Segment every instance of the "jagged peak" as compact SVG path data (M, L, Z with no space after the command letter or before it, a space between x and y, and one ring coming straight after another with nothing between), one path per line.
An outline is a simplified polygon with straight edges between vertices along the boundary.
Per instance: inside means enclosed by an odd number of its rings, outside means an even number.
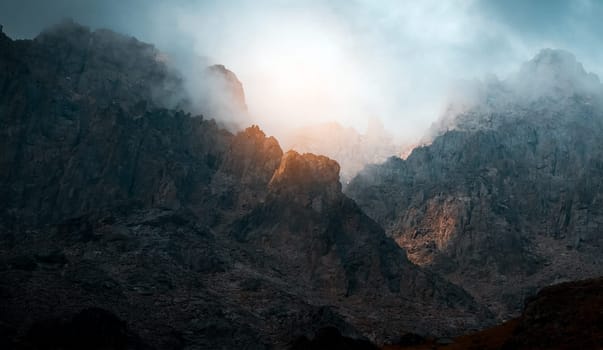
M601 88L600 82L598 76L585 70L582 64L576 58L573 54L567 51L558 49L543 49L533 58L522 65L518 73L509 79L510 87L519 93L531 97L554 96L552 97L565 96L570 96L576 94L587 94L598 93Z
M222 170L235 176L244 179L241 181L252 183L261 183L261 186L266 186L272 177L275 170L279 165L283 152L277 140L273 137L266 137L265 133L256 125L252 125L244 130L237 133L231 141L229 152L222 166Z
M263 138L266 136L262 129L256 124L252 124L252 125L248 127L242 132L241 133L249 135L254 135L259 136Z
M566 72L575 72L579 75L587 75L587 74L582 65L571 52L560 49L545 48L541 50L530 60L524 63L521 68L521 72L548 71L552 71L561 73Z
M340 167L336 161L322 155L318 155L311 153L305 153L301 154L293 150L289 150L282 156L281 165L275 174L274 180L290 175L297 175L300 171L308 171L312 178L313 179L329 181L334 179L338 179Z
M275 172L269 184L269 188L274 191L281 191L302 194L320 194L324 193L331 197L341 193L341 185L339 181L339 175L340 167L337 162L325 156L308 153L301 154L293 150L290 150L283 155L279 166Z
M152 57L157 60L165 59L165 55L161 54L158 49L156 49L154 45L140 41L134 37L121 34L106 28L100 28L92 30L90 27L83 25L71 19L65 19L60 22L47 28L34 38L35 41L42 43L49 43L60 42L78 46L84 48L92 46L101 50L105 50L110 47L112 48L119 47L130 50L142 52L146 56Z
M258 156L267 157L271 159L275 158L280 161L283 154L283 152L277 139L272 136L267 137L266 135L258 125L253 125L237 133L234 138L231 145L231 152L235 155L243 154L258 153Z
M255 143L267 143L271 146L275 146L281 149L278 141L275 137L271 136L267 136L263 130L257 125L253 124L244 130L237 133L236 138L249 140ZM281 152L282 155L282 149Z
M68 34L89 34L92 32L90 27L81 24L75 21L71 18L65 18L56 24L52 25L41 32L36 38L44 38L50 36L58 36Z
M422 143L429 143L437 136L451 129L472 130L491 129L513 120L556 118L559 123L576 116L566 111L574 109L581 104L602 110L603 106L600 102L603 98L603 86L596 74L588 72L572 53L557 49L542 49L530 60L522 64L518 71L505 80L500 80L493 75L482 80L464 81L460 83L450 97L449 103L440 119L434 123ZM564 118L554 117L558 111Z

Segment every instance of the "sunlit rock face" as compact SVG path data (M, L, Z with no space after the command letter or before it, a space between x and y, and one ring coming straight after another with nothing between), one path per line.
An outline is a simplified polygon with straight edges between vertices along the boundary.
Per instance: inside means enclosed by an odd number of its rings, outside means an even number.
M267 186L280 163L283 153L277 140L273 137L267 137L258 126L252 126L233 136L216 173L211 179L211 196L219 199L219 206L226 211L223 215L235 218L245 214L255 205L264 201L268 193ZM227 221L231 219L216 219L220 221Z
M523 66L519 74L508 81L485 84L480 98L462 112L446 115L442 123L435 125L436 135L429 146L417 147L406 160L392 158L383 164L369 167L352 181L346 192L406 250L411 261L430 268L462 286L503 318L516 314L522 306L524 297L538 288L559 281L599 275L603 273L603 238L600 231L603 220L603 146L600 141L603 136L603 109L601 105L601 86L593 75L586 73L569 53L545 50ZM546 82L534 96L525 96L522 89L535 89L533 81Z
M287 197L292 201L299 201L299 204L306 206L311 205L315 210L320 211L323 206L327 206L333 201L341 196L341 185L339 181L339 165L334 161L324 156L319 156L309 153L301 155L294 151L288 151L283 158L279 167L274 174L270 182L269 187L271 192L278 196Z
M234 134L219 127L214 121L184 113L170 104L182 91L156 88L178 86L179 81L152 47L107 31L92 31L73 23L66 23L32 41L13 41L0 33L0 221L0 323L11 347L43 320L66 320L86 309L97 308L122 330L116 336L138 335L135 343L161 349L202 348L252 349L283 348L302 336L312 339L320 328L335 326L345 337L369 337L376 342L405 330L424 333L449 334L484 325L491 319L464 290L410 263L401 249L341 191L338 163L324 156L283 152L277 141L254 126Z

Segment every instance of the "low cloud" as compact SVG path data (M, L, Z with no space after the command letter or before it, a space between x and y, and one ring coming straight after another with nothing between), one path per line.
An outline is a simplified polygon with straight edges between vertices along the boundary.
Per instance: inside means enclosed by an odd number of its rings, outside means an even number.
M387 131L404 144L419 139L446 108L449 91L457 87L458 79L482 79L490 73L504 78L543 47L564 48L572 52L593 72L600 72L603 55L600 17L603 5L596 1L582 0L569 2L556 0L541 2L471 0L437 1L356 0L304 1L267 0L204 1L182 0L166 2L157 0L101 1L56 0L51 2L40 0L4 0L0 6L0 21L10 35L29 38L47 26L67 16L92 27L106 27L157 45L183 73L193 98L199 98L198 108L202 108L206 92L199 82L206 66L214 64L223 64L237 75L245 89L248 113L226 117L227 121L258 123L270 134L278 136L290 129L331 121L363 131L370 118L381 118Z

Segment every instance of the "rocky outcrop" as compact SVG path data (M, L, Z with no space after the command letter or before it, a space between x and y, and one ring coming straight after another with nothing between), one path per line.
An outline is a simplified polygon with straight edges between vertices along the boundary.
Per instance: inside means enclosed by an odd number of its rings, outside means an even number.
M385 227L388 234L407 250L410 260L442 275L465 288L504 319L517 314L520 310L524 299L540 287L561 281L601 275L603 238L599 232L603 223L602 190L603 149L599 141L603 135L603 109L600 105L600 91L591 86L593 79L565 54L545 51L523 68L525 80L560 77L549 83L553 91L544 90L531 97L514 97L517 81L505 82L483 92L484 100L441 125L446 125L429 145L416 148L406 160L392 158L382 165L369 167L351 182L347 192L369 215ZM559 61L562 66L542 67ZM560 71L558 75L548 74L549 70ZM536 72L534 77L525 72Z
M276 197L306 207L310 206L319 213L323 209L321 208L330 206L334 201L341 198L341 185L339 181L339 172L340 168L338 163L324 156L309 154L309 153L301 155L294 151L288 151L282 159L279 167L274 173L268 185L270 192Z
M340 190L339 165L326 157L289 152L284 155L277 141L253 126L235 135L218 127L216 123L175 109L168 103L181 92L162 89L179 83L151 46L107 31L94 31L69 22L28 41L13 41L0 35L0 166L0 233L0 323L11 341L21 339L37 321L67 317L89 308L101 308L124 322L150 348L283 348L302 335L312 339L319 328L335 326L343 336L357 338L364 336L378 342L400 330L446 334L481 325L488 316L465 291L410 263L401 249Z

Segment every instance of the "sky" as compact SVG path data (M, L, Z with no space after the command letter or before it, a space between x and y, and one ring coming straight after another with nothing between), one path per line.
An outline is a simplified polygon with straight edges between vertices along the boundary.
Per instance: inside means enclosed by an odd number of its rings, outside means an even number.
M333 120L363 130L369 118L379 118L391 133L406 141L418 138L441 114L458 81L480 79L493 74L503 79L543 48L560 48L572 52L588 71L601 75L603 69L603 1L591 0L499 0L432 0L414 1L392 0L239 0L205 1L183 0L1 0L0 5L0 24L4 25L4 31L14 38L31 38L45 28L67 17L94 28L108 28L154 44L177 61L186 62L182 57L202 57L212 63L222 63L235 72L244 85L248 107L261 126L274 135L281 129Z

